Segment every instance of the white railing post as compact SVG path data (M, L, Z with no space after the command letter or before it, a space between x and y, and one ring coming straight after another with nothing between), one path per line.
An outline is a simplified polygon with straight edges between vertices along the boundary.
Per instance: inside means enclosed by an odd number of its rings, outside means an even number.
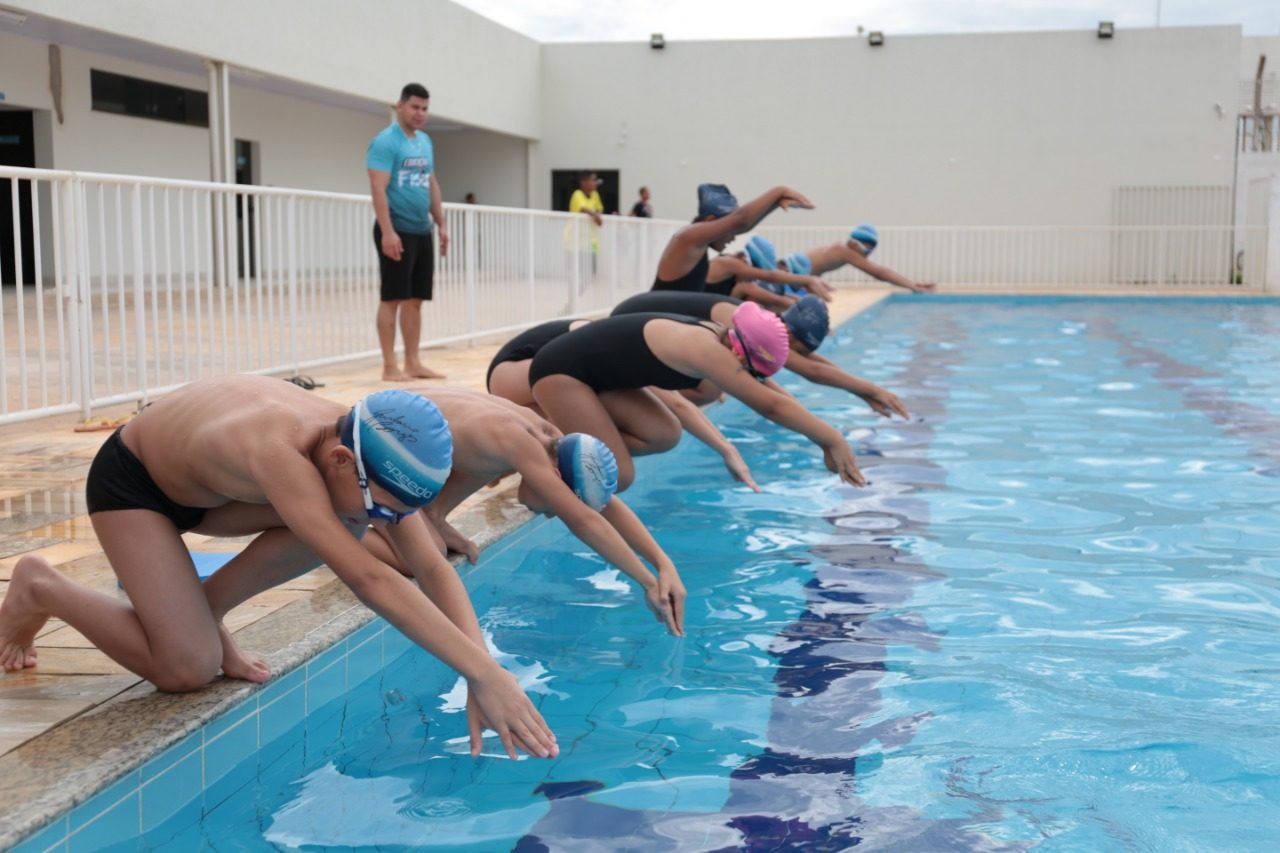
M462 230L464 249L464 276L466 300L468 343L474 343L474 337L478 327L477 320L477 278L476 274L478 261L476 212L469 208L463 211L463 226Z
M571 287L569 303L569 313L575 316L578 312L579 291L581 284L581 273L582 261L580 223L581 217L576 217L571 220L571 240L572 246L569 256L571 260Z
M76 214L77 249L79 273L76 288L76 301L79 312L79 322L74 332L80 343L79 391L82 417L86 419L91 415L93 396L94 372L93 367L92 282L89 258L89 251L87 190L82 180L77 177L72 180L72 207ZM102 259L105 275L105 252Z
M132 188L132 216L133 238L132 243L134 282L133 290L138 386L142 396L141 403L146 405L149 388L149 376L147 368L146 324L145 307L146 300L143 261L141 186L136 184Z
M298 309L299 305L298 288L297 214L297 198L292 197L286 210L287 229L286 227L288 278L289 329L289 343L287 359L295 373L299 370L300 363L297 338L298 334Z
M528 311L527 320L531 323L537 318L536 291L536 239L535 218L531 216L527 221L528 256L527 261L527 303Z
M610 277L609 306L617 305L618 300L617 293L619 282L619 267L618 232L625 220L618 218L608 230L610 242L609 258L610 264Z

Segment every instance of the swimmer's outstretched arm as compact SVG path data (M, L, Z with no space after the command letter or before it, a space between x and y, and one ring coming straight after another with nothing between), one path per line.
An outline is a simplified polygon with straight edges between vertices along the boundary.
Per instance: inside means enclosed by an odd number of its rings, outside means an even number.
M512 758L517 745L531 754L546 757L558 754L555 738L536 709L511 676L402 574L369 554L336 516L324 481L314 463L284 439L274 440L269 435L252 444L244 467L288 527L320 560L327 564L364 604L397 627L401 632L465 677L481 711L502 740ZM421 535L429 542L425 528L420 528ZM419 520L412 515L405 522Z
M523 480L523 485L534 491L542 504L563 521L572 533L608 562L626 574L643 588L646 603L659 621L664 622L671 634L679 636L683 634L683 597L679 613L673 609L670 600L663 600L659 579L650 571L606 518L583 503L563 481L547 459L545 452L538 444L535 455L513 453L511 457L518 460L517 469Z
M657 273L663 279L673 281L688 273L713 243L728 242L738 235L750 231L775 209L804 208L808 209L815 207L807 198L797 191L785 186L778 186L744 204L725 216L703 221L698 221L677 231L665 248L659 262Z
M842 258L846 263L859 269L876 279L904 288L913 292L932 291L936 288L936 283L919 283L885 266L870 261L859 247L853 245L854 241L848 240L842 250Z
M723 390L741 401L766 418L803 435L823 449L825 465L850 485L866 485L866 480L858 468L852 449L841 433L812 414L789 395L780 394L762 385L718 342L698 340L693 358L681 357L704 378L710 379Z
M730 294L736 298L752 301L772 310L780 312L785 310L797 301L797 297L775 293L751 281L738 281L733 288Z
M736 446L725 437L697 406L677 392L665 389L650 388L651 392L670 409L680 422L683 428L701 442L720 454L728 471L734 479L746 485L756 492L761 491L752 476L749 468Z
M674 563L653 537L647 527L622 499L615 495L600 513L635 552L654 566L658 575L658 597L669 604L680 636L684 635L684 615L687 593Z
M909 418L909 413L898 397L891 392L871 382L846 372L816 353L803 355L793 350L788 353L786 367L809 381L847 391L861 398L876 413L889 418L894 412L904 418Z

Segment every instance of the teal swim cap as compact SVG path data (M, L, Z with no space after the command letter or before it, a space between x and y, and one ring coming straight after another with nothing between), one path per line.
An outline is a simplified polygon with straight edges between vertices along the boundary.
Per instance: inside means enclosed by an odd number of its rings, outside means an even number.
M795 252L786 256L784 260L789 272L795 275L809 276L812 271L812 263L808 256L802 252Z
M851 238L863 244L866 248L868 256L875 249L878 244L878 231L873 224L861 224L854 229L850 235Z
M826 303L816 296L809 294L802 297L784 312L781 316L790 334L812 352L817 350L829 331L829 313Z
M750 237L746 245L746 251L752 265L760 269L773 270L777 268L777 251L771 241L760 235Z
M618 471L616 457L605 442L591 435L580 433L571 433L560 439L556 448L557 466L564 481L581 500L594 510L600 511L607 505L618 488Z
M354 406L344 422L340 438L343 445L355 451L354 430L359 429L361 458L369 478L401 503L411 507L424 507L438 495L451 471L452 457L452 436L447 422L435 403L408 391L389 389L367 395Z

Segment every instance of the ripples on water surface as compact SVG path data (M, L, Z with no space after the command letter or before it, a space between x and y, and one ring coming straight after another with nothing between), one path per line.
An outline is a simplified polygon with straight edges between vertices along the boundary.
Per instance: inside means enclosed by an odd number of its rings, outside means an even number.
M1275 303L897 300L839 330L831 358L897 392L918 417L909 422L876 420L856 398L790 381L803 403L855 436L871 488L838 488L811 447L733 404L712 410L753 466L766 494L730 488L719 462L688 441L668 457L645 461L629 499L680 565L690 591L687 639L662 636L633 592L557 523L535 523L486 555L470 582L487 631L537 698L563 747L557 762L468 757L457 681L422 653L408 652L259 756L257 778L195 826L148 841L176 848L204 842L220 849L449 846L465 849L842 849L1271 850L1280 836L1279 678L1280 476L1280 309Z

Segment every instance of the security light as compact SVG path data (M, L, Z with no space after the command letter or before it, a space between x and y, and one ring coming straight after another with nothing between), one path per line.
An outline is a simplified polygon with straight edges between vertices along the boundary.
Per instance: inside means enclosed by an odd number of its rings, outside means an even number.
M1109 39L1113 37L1115 29L1113 21L1100 21L1097 30L1097 37L1100 39Z
M868 44L874 47L883 45L885 39L883 31L871 31L868 35Z
M665 46L665 40L662 33L652 33L650 40L650 47L654 50L662 50Z

